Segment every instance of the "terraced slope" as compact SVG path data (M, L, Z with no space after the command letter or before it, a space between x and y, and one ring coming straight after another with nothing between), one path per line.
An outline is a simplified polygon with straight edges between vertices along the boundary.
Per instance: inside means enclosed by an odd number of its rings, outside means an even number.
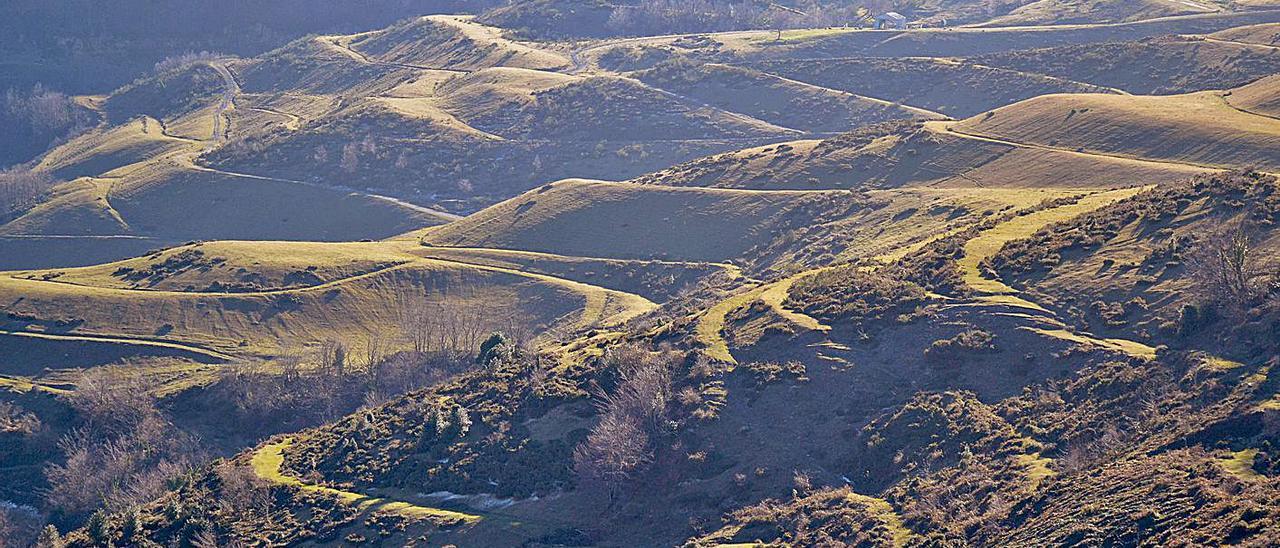
M541 48L524 44L504 37L501 29L475 23L471 18L454 16L427 16L402 23L384 30L354 36L349 39L336 38L340 47L348 48L357 56L367 58L376 62L430 68L470 71L497 66L505 66L534 69L555 69L569 66L569 59Z
M846 211L859 204L845 193L787 191L769 192L692 188L682 188L582 180L566 180L550 184L481 211L455 223L425 232L423 242L438 246L491 247L593 257L711 261L723 261L740 256L785 228L802 226L820 214Z
M1275 46L1280 45L1280 24L1270 23L1266 24L1249 25L1227 29L1210 34L1209 38L1225 41L1268 46Z
M1180 15L1212 13L1222 11L1221 7L1212 1L1196 2L1192 1L1180 2L1161 0L1140 0L1136 1L1112 0L1102 2L1073 0L1038 0L1018 7L1007 14L986 22L985 26L1004 26L1085 23L1109 23L1135 21Z
M381 243L313 244L238 242L200 244L111 265L51 271L9 272L0 277L0 292L11 296L4 309L9 319L4 329L60 337L163 342L237 355L262 355L338 337L341 333L376 332L399 324L409 307L442 306L466 309L507 310L510 314L485 314L484 319L496 326L512 321L536 332L563 322L567 327L605 325L646 311L655 305L642 298L557 277L453 259L426 259L414 254L418 247L413 240ZM388 339L400 339L393 331Z
M1238 87L1280 71L1280 58L1274 49L1212 38L1218 34L1208 36L1163 36L1133 41L1067 46L1010 52L976 57L974 61L982 64L1044 74L1119 89L1136 94L1170 94Z
M726 110L745 114L780 126L818 133L843 131L853 127L897 119L939 117L936 113L899 104L805 83L745 68L719 64L698 64L675 62L637 73L635 77L655 87L696 99Z
M1175 178L1203 172L1204 168L1181 164L1130 159L1040 146L1035 144L975 137L947 130L951 123L927 122L870 127L822 141L798 141L749 149L702 158L636 179L639 183L761 189L895 188L928 186L962 188L1093 188L1114 186L1134 181Z
M831 58L805 59L801 58L766 62L750 65L759 70L808 83L870 97L891 101L956 117L964 117L1035 96L1050 93L1107 92L1104 88L1089 84L1027 72L996 68L950 59L928 58Z
M1237 110L1220 93L1205 92L1171 97L1092 95L1054 95L1039 97L960 122L953 127L954 131L1056 148L1216 167L1239 167L1255 165L1270 169L1280 168L1280 120Z
M1123 23L1101 24L1072 24L1004 27L958 27L901 31L846 31L840 29L799 34L801 38L777 45L768 31L712 34L713 44L689 47L674 46L675 50L708 55L729 54L744 56L752 60L825 57L829 58L866 56L881 57L929 56L934 57L964 57L1026 49L1132 40L1171 34L1207 34L1241 26L1280 22L1280 10L1264 10L1179 16ZM648 45L668 47L679 38L672 37L639 42ZM607 52L607 49L589 51L589 57L594 58Z
M1280 117L1280 76L1265 78L1246 86L1233 90L1226 98L1227 103L1233 107L1255 114L1271 117Z

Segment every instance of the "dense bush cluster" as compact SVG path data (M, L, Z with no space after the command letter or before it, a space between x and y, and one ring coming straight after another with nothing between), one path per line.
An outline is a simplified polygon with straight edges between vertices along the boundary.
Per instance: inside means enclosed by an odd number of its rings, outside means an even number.
M901 314L908 313L924 302L926 293L920 286L882 273L865 271L857 266L846 265L803 278L792 285L786 304L824 321L847 323L861 329L882 320L895 318Z

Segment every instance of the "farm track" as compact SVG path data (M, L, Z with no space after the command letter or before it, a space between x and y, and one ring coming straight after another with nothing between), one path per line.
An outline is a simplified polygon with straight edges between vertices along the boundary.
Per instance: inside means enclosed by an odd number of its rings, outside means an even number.
M188 343L156 339L123 337L111 335L104 335L78 332L73 334L60 334L32 331L0 330L0 336L11 336L56 341L87 342L141 346L189 353L220 362L229 362L235 360L232 356L219 352Z

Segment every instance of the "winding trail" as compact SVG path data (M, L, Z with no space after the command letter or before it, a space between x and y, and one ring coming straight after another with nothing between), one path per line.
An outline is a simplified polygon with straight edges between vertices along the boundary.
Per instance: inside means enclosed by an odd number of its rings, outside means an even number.
M241 89L235 78L225 64L218 62L211 62L207 64L216 71L222 79L224 84L224 90L219 104L214 113L213 127L210 142L225 142L228 138L230 130L230 121L226 114L230 110L235 109L235 100Z
M381 276L394 271L432 265L452 265L456 267L523 278L561 288L582 298L582 306L575 319L566 318L574 329L605 328L622 324L634 318L658 308L657 304L641 296L555 276L478 262L469 262L460 257L446 258L427 258L406 254L405 261L367 272L306 287L277 289L251 292L192 292L138 288L101 287L53 279L25 278L10 274L8 284L55 284L115 293L134 294L182 299L270 297L285 294L298 294L322 292ZM0 337L5 335L61 341L97 342L141 346L188 353L200 357L202 361L229 362L235 360L234 356L186 342L144 338L135 336L80 333L55 334L37 331L16 331L0 330ZM406 243L405 252L417 249L417 243Z
M10 336L55 341L87 342L115 344L147 347L187 353L219 363L234 361L233 357L223 353L191 344L166 340L122 337L78 332L74 334L59 334L31 331L0 330L0 336Z
M1071 204L1044 209L1016 217L983 231L965 243L963 256L956 262L964 283L978 295L973 299L980 304L1001 305L1025 309L1048 316L1051 320L1060 324L1055 314L1042 306L1024 298L1020 292L997 279L988 276L981 265L1000 251L1005 244L1030 237L1040 230L1055 223L1064 222L1149 190L1151 186L1087 193ZM1075 343L1099 347L1142 359L1155 358L1155 349L1139 342L1124 339L1100 338L1081 332L1074 332L1067 329L1045 329L1024 326L1020 328L1044 336Z

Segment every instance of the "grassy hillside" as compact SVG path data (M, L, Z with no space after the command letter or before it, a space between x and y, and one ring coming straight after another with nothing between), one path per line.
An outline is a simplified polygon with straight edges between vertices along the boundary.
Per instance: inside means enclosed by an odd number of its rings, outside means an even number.
M335 43L331 37L307 37L234 65L237 80L244 91L252 93L283 92L299 92L311 94L333 94L355 89L381 90L395 85L408 78L401 67L370 62Z
M1226 100L1233 107L1260 115L1273 117L1280 116L1280 78L1274 77L1268 77L1260 80L1252 84L1233 90Z
M1228 41L1269 46L1275 46L1280 43L1280 24L1271 23L1267 24L1249 25L1223 30L1209 35L1210 38Z
M1055 95L1039 97L960 122L955 127L956 131L1051 147L1213 166L1244 166L1257 165L1269 168L1280 165L1275 149L1280 142L1280 121L1234 109L1219 92L1202 93L1164 97L1101 95Z
M1038 0L1018 7L1007 14L993 19L984 25L993 26L1035 25L1085 23L1113 23L1192 14L1202 14L1223 11L1220 5L1214 1L1196 2L1171 2L1159 0L1147 0L1131 1L1113 0L1098 2L1075 0Z
M44 156L35 174L68 178L0 227L0 295L0 470L47 470L0 492L0 498L39 505L72 546L285 544L563 546L887 545L898 546L1214 544L1264 545L1280 532L1276 351L1280 190L1267 170L1280 170L1280 124L1271 47L1248 32L1208 36L1232 25L1274 23L1278 13L1182 3L924 0L901 8L930 21L1126 20L1191 10L1217 13L1127 22L877 31L832 27L543 42L463 16L420 16L377 31L309 36L255 58L212 58L80 103L103 111L107 123ZM732 28L765 7L650 3L638 6L518 1L482 21L518 21L532 33L658 28ZM776 25L847 12L810 3ZM0 503L0 538L10 520L26 515ZM605 30L572 28L609 11Z
M965 57L1026 49L1133 40L1171 34L1206 34L1241 26L1280 22L1280 12L1270 10L1185 16L1124 23L1093 25L1052 25L1032 27L959 27L907 31L832 31L803 33L798 39L776 43L772 32L711 34L712 40L699 43L678 42L678 38L646 40L646 44L659 45L689 54L742 56L752 60L796 58L873 56L878 57L926 56L939 57ZM602 54L607 50L590 52Z
M160 120L169 120L193 110L197 110L220 97L224 90L224 81L221 74L209 63L195 63L152 77L138 80L125 86L111 94L102 106L108 115L108 122L121 123L143 115Z
M471 18L448 16L429 16L404 22L387 29L346 38L336 38L343 47L348 47L360 57L367 56L377 61L419 67L470 71L498 66L505 66L534 69L553 69L567 67L570 63L566 57L537 47L524 44L504 37L501 29L476 23Z
M184 138L167 134L163 123L153 118L142 116L100 133L89 133L76 138L52 151L42 158L36 168L49 172L60 179L69 179L77 177L103 175L119 168L143 162L158 156L188 148L191 142Z
M847 59L816 59L776 61L751 65L762 71L821 86L938 112L955 117L969 116L993 108L1047 93L1072 92L1104 92L1101 87L1024 72L989 67L966 62L946 59L913 58L905 59L851 58Z
M1264 326L1242 328L1231 333L1214 333L1213 318L1198 319L1184 316L1183 306L1196 307L1204 291L1188 273L1195 261L1196 249L1204 240L1236 222L1244 222L1260 268L1269 268L1271 250L1280 243L1280 238L1269 225L1277 215L1276 181L1270 177L1237 174L1198 178L1166 184L1153 191L1113 205L1070 222L1041 231L1025 241L1010 244L993 257L992 266L1009 282L1045 295L1045 301L1078 307L1081 318L1099 332L1138 331L1176 347L1203 344L1205 338L1225 337L1231 341L1213 343L1231 351L1237 359L1249 359L1251 353L1268 351Z
M536 333L564 320L568 326L596 324L640 301L621 293L610 299L610 292L558 278L451 260L424 259L411 253L416 243L329 244L245 243L195 245L120 263L77 269L7 273L0 280L0 291L21 299L7 299L5 330L48 333L55 339L79 340L160 341L183 348L234 355L269 355L329 340L348 340L353 332L379 336L393 348L408 345L397 327L410 307L443 306L465 310L507 310L502 314L484 314L480 320L491 330L512 321Z
M1164 36L1129 42L1115 42L1029 50L977 57L974 61L982 64L1038 73L1120 89L1137 94L1168 94L1238 87L1280 70L1280 58L1270 49L1197 37Z
M602 37L611 34L606 26L614 9L613 5L602 0L534 0L514 2L489 10L477 19L483 23L509 29L521 35L550 39L577 37Z
M1204 168L1135 160L970 137L946 130L947 124L896 123L870 127L821 141L800 141L754 148L702 158L635 179L639 183L668 185L760 189L856 189L935 186L959 188L1091 188L1128 184L1133 181L1158 180L1204 172Z
M275 131L233 142L205 156L208 163L220 169L349 187L378 189L386 194L432 200L457 200L458 210L471 210L499 201L536 185L572 174L605 177L628 177L712 152L800 133L651 87L636 80L614 76L581 77L503 66L439 79L429 76L426 84L412 81L388 90L388 96L343 100L339 108L285 107L309 120L294 131Z
M810 132L840 132L850 128L894 119L932 117L937 115L926 111L916 110L898 104L804 83L745 68L726 65L674 62L640 72L634 77L655 87L702 101L719 108L748 115L779 126Z
M493 247L593 257L719 261L736 258L785 228L802 226L818 215L858 207L856 198L841 192L763 192L665 187L568 179L550 184L481 211L451 225L426 232L422 241L436 246Z
M74 94L106 93L143 75L166 59L203 50L250 57L311 33L355 32L386 26L402 18L424 14L488 9L494 2L466 0L411 0L393 5L362 1L333 5L317 11L309 1L283 0L267 4L240 0L214 5L188 0L177 0L158 5L153 2L128 0L107 5L85 0L17 0L5 4L0 29L12 38L0 47L0 90L11 88L28 89L37 82Z

